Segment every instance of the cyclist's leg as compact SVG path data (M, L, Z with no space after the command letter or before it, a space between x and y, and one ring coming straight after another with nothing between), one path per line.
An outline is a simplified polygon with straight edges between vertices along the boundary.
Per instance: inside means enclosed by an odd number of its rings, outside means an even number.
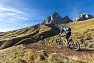
M65 34L67 35L65 36L67 45L69 45L69 39L71 35L71 32Z

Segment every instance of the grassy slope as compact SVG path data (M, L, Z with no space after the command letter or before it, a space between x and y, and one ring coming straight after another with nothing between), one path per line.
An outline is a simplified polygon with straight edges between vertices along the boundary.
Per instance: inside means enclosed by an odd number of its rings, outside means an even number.
M24 63L90 63L90 62L93 58L90 57L94 57L94 56L91 56L87 55L86 60L85 59L81 60L79 56L79 58L71 56L70 57L62 55L58 56L60 55L57 55L61 53L56 54L54 53L50 53L46 55L45 54L43 50L37 51L33 49L29 49L24 47L21 45L17 46L14 46L6 49L0 50L0 62L3 63L5 62L10 63L21 63L19 62ZM94 40L93 42L94 39L91 37L94 37L94 19L89 19L91 20L87 20L82 22L75 22L70 24L70 26L72 29L72 36L71 36L72 38L77 37L76 39L80 39L81 44L90 44L86 46L90 48L94 48L92 44L94 44ZM48 43L54 43L56 40L58 36L54 34L54 35L52 34L56 32L53 31L55 30L51 28L51 27L43 25L39 26L38 28L36 27L31 28L33 27L28 28L28 30L28 31L24 29L27 29L27 28L23 29L19 29L22 31L24 30L26 31L21 33L22 34L17 34L21 32L18 31L20 30L17 30L9 32L4 33L4 35L0 36L1 38L1 40L6 39L13 38L13 35L14 37L16 32L16 38L18 39L20 35L20 37L29 36L27 35L31 34L31 32L35 30L39 30L39 31L36 35L35 33L35 37L37 35L45 35L46 33L46 37L43 40ZM90 60L89 61L87 57L89 57L92 59ZM82 57L84 56L86 55L82 55ZM82 39L85 38L85 40ZM86 42L84 43L81 42ZM39 42L41 42L40 40Z
M6 32L1 35L0 36L0 40L9 40L13 38L22 37L33 33L37 28L38 27L32 27L34 26L26 28L25 28L17 30Z
M90 61L89 59L88 61L86 60L87 58L83 60L82 61L79 57L73 56L67 56L60 53L57 53L53 51L53 53L46 53L46 51L44 50L40 50L38 51L34 49L29 49L23 46L24 45L20 45L18 46L14 46L6 49L0 50L0 63L89 63ZM92 57L88 58L91 59L93 61L91 58Z
M92 19L87 20L83 21L78 22L80 21L76 22L74 22L70 24L71 29L72 27L73 32L77 32L82 33L86 31L88 29L94 29L94 18Z
M33 42L40 42L40 41L39 37L40 39L40 35L43 35L44 37L44 39L43 40L48 43L55 43L57 38L58 38L57 33L58 35L57 30L57 29L50 27L52 26L46 25L40 25L42 26L36 25L38 26L34 26L21 29L13 31L6 32L1 35L0 36L0 40L3 40L3 43L2 41L0 42L1 48L3 48L11 46L17 43L18 45L19 43L18 42L26 38L34 37L32 38L34 39ZM90 19L85 21L75 22L71 23L70 26L72 29L72 34L71 38L74 39L79 39L79 41L81 45L81 46L85 47L83 46L90 48L94 48L93 43L94 45L93 41L94 43L94 37L93 39L94 35L94 19ZM35 39L39 39L39 40L37 40Z
M39 26L37 25L35 26L33 26L21 29L12 31L6 32L0 35L0 40L9 40L13 38L15 38L27 36L31 34L33 34L34 31L39 30L39 33L37 34L40 34L51 29L51 28L44 25Z
M80 44L84 46L85 47L89 48L93 48L94 50L94 18L92 19L91 19L79 22L74 22L70 24L70 26L72 29L72 36L71 37L75 39L75 38L80 40Z
M24 39L28 38L33 37L34 40L37 40L34 38L39 38L37 37L41 34L46 34L46 30L47 31L51 30L51 27L43 25L39 26L40 25L36 25L34 26L25 28L17 30L6 32L0 35L0 41L1 39L0 43L1 47L0 46L1 49L4 48L11 46L15 44ZM29 40L29 42L30 42L30 41Z
M72 33L71 38L74 40L78 40L81 46L81 47L85 48L86 47L87 48L94 49L94 19L90 19L88 20L77 22L70 23L69 26L72 30ZM55 35L44 39L44 43L45 42L49 44L52 44L56 42L56 39L58 39L58 37L59 36ZM50 31L49 33L51 34ZM62 25L61 24L61 26L62 26ZM62 35L63 37L63 34Z

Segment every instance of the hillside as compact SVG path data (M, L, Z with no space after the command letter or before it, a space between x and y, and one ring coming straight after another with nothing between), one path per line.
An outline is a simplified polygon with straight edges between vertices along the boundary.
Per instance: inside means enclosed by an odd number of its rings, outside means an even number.
M36 31L38 27L36 26L32 26L30 27L29 27L17 30L11 31L6 32L1 34L0 36L0 40L9 40L13 38L21 37L29 35L34 33L34 31Z
M94 60L94 53L93 55L94 51L88 50L74 51L69 49L65 47L64 47L60 49L55 46L47 46L37 45L31 44L33 45L25 46L21 45L17 46L14 46L6 49L0 50L0 63L92 63L94 62L93 58Z
M3 50L0 50L0 63L91 63L89 62L94 63L94 53L93 55L94 51L94 19L89 19L89 20L78 22L73 22L69 24L69 27L73 28L72 29L72 34L71 38L74 40L78 40L81 46L81 50L79 51L75 51L71 50L68 48L64 46L60 49L56 46L55 46L57 38L58 40L58 35L59 31L58 28L53 25L37 25L21 29L12 31L6 32L1 35L0 36L1 41L0 42L0 49L1 49ZM40 37L40 36L43 36L42 41ZM62 36L64 35L63 33ZM5 49L2 48L7 48ZM62 26L61 24L60 26ZM45 42L45 46L44 44ZM25 45L22 45L23 44Z
M94 18L91 19L79 22L74 22L70 24L70 26L73 30L73 32L77 32L75 31L79 32L77 31L82 32L84 32L89 29L94 29Z
M79 39L80 43L84 45L85 47L90 48L94 48L94 18L92 19L87 20L80 22L74 22L69 25L72 29L72 38Z
M30 43L38 42L38 43L41 41L40 38L41 40L40 36L43 36L43 40L48 43L55 43L57 38L59 37L57 35L59 32L58 28L53 25L36 25L34 26L33 26L17 30L6 32L0 35L0 41L1 39L0 44L1 48L0 46L1 49L4 48L12 46L16 44L27 43L27 44ZM86 40L87 43L85 44L90 43L92 43L88 46L88 44L86 47L94 47L92 44L94 40L94 33L93 35L94 31L94 24L93 26L94 22L94 19L91 19L83 21L79 22L73 22L68 25L72 28L72 34L71 38L73 39L77 39L78 40L79 38L79 42L83 44L84 45L83 41L84 43ZM29 42L20 41L24 39L25 39ZM93 46L90 46L91 45Z
M36 25L34 26L33 26L21 29L12 31L6 32L1 35L0 36L0 41L1 39L0 44L0 49L5 48L12 46L16 44L19 44L19 40L20 41L24 39L28 39L32 41L26 42L29 43L36 42L40 40L40 36L42 36L43 34L44 38L44 39L48 37L54 36L54 35L58 34L58 30L56 30L57 28L53 26L47 25ZM57 31L54 31L55 30ZM51 34L50 35L50 33L51 33ZM47 36L47 34L48 34L48 35Z

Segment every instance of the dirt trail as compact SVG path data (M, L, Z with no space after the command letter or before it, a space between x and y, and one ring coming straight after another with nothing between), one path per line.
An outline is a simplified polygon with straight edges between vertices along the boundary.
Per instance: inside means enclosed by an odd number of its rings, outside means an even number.
M55 46L39 45L33 45L32 44L24 46L27 48L34 49L40 51L41 50L45 50L48 54L52 53L50 54L56 54L56 56L60 56L60 57L64 56L70 58L70 59L78 61L78 60L85 61L87 63L94 63L94 50L82 49L79 51L75 51L63 46L62 48L59 48Z
M86 60L84 59L89 60L94 60L94 50L81 49L80 51L75 51L70 49L66 47L59 48L55 46L51 46L39 45L33 45L32 44L24 46L27 48L34 49L39 51L40 50L44 50L48 53L56 53L61 54L67 56L74 56L78 57L83 60Z

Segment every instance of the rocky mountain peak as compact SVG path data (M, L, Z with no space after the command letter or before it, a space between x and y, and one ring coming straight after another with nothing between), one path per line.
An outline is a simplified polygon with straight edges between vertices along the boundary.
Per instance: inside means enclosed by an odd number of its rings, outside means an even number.
M59 16L59 13L55 12L51 15L54 16Z
M81 21L89 19L94 18L92 15L85 13L81 14L74 20L77 21Z
M48 18L44 20L43 23L44 24L62 24L71 22L71 21L68 16L62 17L58 14L60 13L54 12L51 16L47 17Z

